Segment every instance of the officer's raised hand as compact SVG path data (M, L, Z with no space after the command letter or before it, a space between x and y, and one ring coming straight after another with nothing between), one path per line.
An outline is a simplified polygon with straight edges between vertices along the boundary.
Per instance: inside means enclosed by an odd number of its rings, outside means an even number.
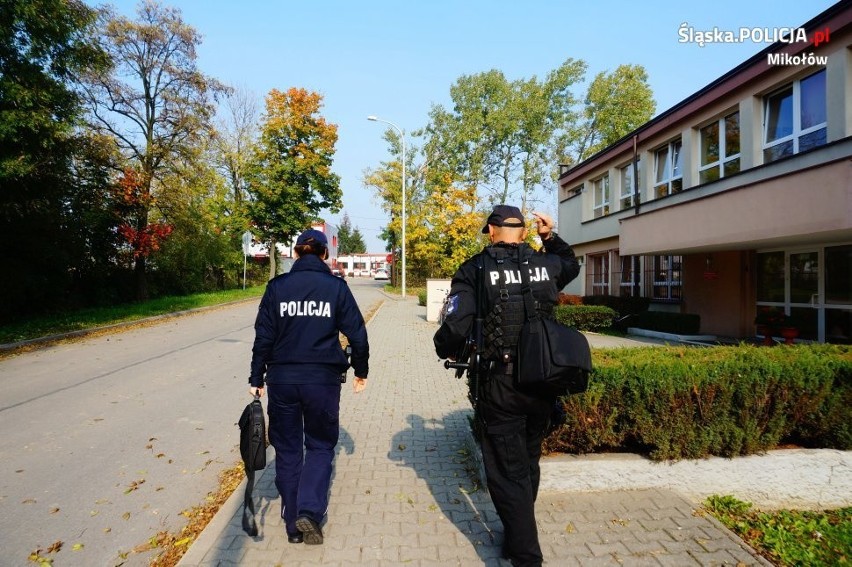
M555 224L549 215L543 213L533 212L533 217L534 215L538 235L543 241L551 238L551 233Z
M354 391L357 394L365 390L367 383L367 379L363 378L355 377L353 381L353 385Z

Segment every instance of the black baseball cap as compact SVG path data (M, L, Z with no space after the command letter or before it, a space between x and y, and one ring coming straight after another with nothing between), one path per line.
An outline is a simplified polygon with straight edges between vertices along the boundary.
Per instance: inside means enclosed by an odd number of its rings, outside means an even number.
M309 229L299 235L296 241L296 246L307 245L313 245L327 247L327 238L323 232L313 229Z
M493 211L489 216L485 225L482 230L482 233L488 233L488 225L503 227L523 228L525 225L521 211L516 207L502 204L494 207Z

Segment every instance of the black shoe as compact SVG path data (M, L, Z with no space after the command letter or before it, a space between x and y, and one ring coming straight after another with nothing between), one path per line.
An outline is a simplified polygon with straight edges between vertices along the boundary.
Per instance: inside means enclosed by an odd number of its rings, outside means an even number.
M323 543L323 535L319 524L307 516L301 516L296 519L296 527L301 532L304 537L304 542L308 545L317 545Z
M299 532L295 534L288 534L288 542L292 544L296 544L303 543L304 539L303 534Z

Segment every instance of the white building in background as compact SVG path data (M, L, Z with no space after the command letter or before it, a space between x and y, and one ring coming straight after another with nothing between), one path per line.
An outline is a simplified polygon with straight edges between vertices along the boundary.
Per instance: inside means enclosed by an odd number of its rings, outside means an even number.
M324 233L328 241L329 256L327 262L332 268L337 268L338 244L338 227L329 223L318 223L310 225L312 229L317 230ZM294 253L295 239L288 243L276 243L276 249L278 253L278 257L284 260L282 263L287 268L283 271L288 271L292 261L286 262L287 259L293 260L295 257ZM268 259L269 255L269 249L268 244L253 240L249 248L249 252L248 256L258 260Z
M364 253L339 256L335 265L340 269L344 269L347 276L362 277L371 277L375 275L375 271L379 269L384 269L390 272L390 262L391 256L387 253Z

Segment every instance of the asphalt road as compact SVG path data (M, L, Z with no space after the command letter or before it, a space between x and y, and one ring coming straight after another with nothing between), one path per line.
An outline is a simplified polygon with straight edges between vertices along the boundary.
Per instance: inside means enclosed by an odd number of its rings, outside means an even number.
M218 474L239 462L237 419L248 400L247 379L257 302L253 301L166 320L157 324L52 346L0 360L0 566L33 565L28 556L38 549L57 566L76 565L86 566L147 565L155 553L134 551L161 530L176 531L187 523L181 512L203 502L218 486ZM363 313L380 303L383 282L354 278L349 282ZM59 550L48 552L59 541Z

